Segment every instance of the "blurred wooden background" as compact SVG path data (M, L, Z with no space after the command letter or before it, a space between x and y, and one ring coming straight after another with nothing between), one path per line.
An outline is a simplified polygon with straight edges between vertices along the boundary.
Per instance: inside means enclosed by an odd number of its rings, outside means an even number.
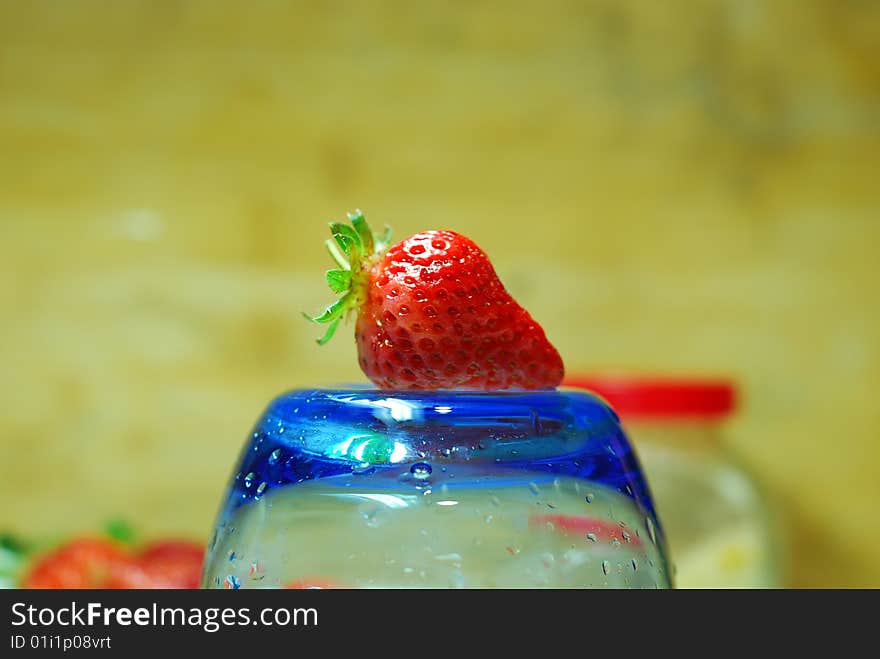
M33 535L94 529L111 515L124 515L147 533L181 532L205 539L239 445L269 398L290 387L362 380L345 332L331 349L315 347L316 330L299 317L329 299L322 280L326 222L359 205L375 223L390 222L399 238L424 228L454 228L485 246L506 284L542 323L572 371L614 368L656 372L730 374L744 386L744 407L728 438L782 506L791 540L790 584L880 586L880 405L880 313L877 302L880 191L880 3L861 1L741 0L482 2L71 1L0 2L0 362L3 372L0 423L0 528Z

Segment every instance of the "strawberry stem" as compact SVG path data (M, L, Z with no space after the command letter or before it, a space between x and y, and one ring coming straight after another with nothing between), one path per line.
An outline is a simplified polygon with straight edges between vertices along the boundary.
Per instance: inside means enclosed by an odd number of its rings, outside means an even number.
M357 234L360 239L362 247L365 252L370 254L374 252L375 247L374 242L373 233L362 212L357 211L354 213L349 213L348 217Z
M337 270L328 270L325 275L329 288L335 293L341 293L348 290L351 280L351 274L350 270L344 269L339 269Z
M322 346L331 339L346 312L362 304L369 270L383 255L388 246L391 236L391 229L386 225L382 233L376 236L360 209L347 214L350 225L342 222L330 222L331 238L325 242L328 251L339 268L325 272L325 279L332 292L342 295L317 316L303 315L311 322L328 325L324 335L316 341Z
M331 256L338 265L346 270L350 269L350 265L344 256L339 251L339 249L333 240L327 239L325 244Z
M136 534L132 526L126 520L119 518L114 518L105 523L104 530L105 534L111 539L126 544L132 544L136 538Z

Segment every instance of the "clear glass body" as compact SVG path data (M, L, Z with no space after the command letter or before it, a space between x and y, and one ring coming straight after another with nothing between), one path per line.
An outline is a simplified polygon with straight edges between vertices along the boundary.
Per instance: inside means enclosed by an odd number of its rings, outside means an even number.
M631 587L666 588L671 586L663 533L639 465L614 412L591 394L553 391L527 393L393 392L354 390L292 392L272 401L247 441L229 483L207 552L202 583L203 588L363 587L588 588Z
M626 424L650 480L657 509L663 519L677 588L777 588L781 582L777 556L778 533L770 507L756 482L723 445L718 424L710 422L651 422L645 420Z

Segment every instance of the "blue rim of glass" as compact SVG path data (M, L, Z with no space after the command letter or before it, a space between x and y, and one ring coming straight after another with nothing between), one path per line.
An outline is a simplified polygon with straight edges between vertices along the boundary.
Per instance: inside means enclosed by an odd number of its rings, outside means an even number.
M503 485L504 474L526 471L539 480L568 476L604 486L629 497L656 520L654 506L639 462L615 412L599 398L584 391L556 390L490 392L449 391L385 391L363 387L341 389L305 389L288 392L274 399L260 418L243 449L230 483L225 507L228 512L249 501L258 500L274 489L316 479L355 474L396 474L413 465L455 464L465 458L469 464L486 464L496 475L490 478L456 482L456 486L494 488Z

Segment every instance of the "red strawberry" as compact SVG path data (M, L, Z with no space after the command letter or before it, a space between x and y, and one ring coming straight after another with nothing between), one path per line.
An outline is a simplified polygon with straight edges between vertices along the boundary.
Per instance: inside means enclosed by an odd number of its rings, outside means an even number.
M116 542L103 539L80 538L71 541L45 555L32 566L22 581L22 588L60 589L83 588L118 589L198 588L204 551L200 545L183 541L167 541L152 543L134 555Z
M22 588L57 589L80 589L113 587L109 584L126 578L126 574L134 569L132 560L123 548L109 540L84 538L70 541L39 559L31 568L22 581Z
M141 587L151 588L197 589L200 581L205 547L192 542L176 540L153 542L142 549L135 560L147 578ZM138 587L133 584L126 587Z
M487 256L470 239L451 231L430 231L417 234L385 250L391 233L388 227L380 238L375 237L361 212L348 215L352 226L332 222L331 229L335 242L327 240L329 250L341 269L327 271L327 281L334 292L344 294L321 315L309 320L330 324L320 344L328 342L345 312L353 308L357 311L356 336L361 369L377 386L384 389L461 389L480 390L553 388L562 381L564 370L561 358L532 317L512 299L499 280Z

